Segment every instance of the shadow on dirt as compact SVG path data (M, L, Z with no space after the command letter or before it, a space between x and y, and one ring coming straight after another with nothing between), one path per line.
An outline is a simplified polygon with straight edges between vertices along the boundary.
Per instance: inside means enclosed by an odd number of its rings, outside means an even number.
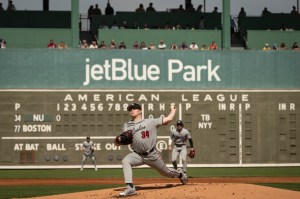
M179 186L182 186L182 184L167 184L163 185L159 185L147 186L148 185L142 186L139 185L135 186L135 187L137 191L142 190L160 189L164 189L171 188ZM122 191L126 188L124 187L122 188L117 188L113 190L115 191Z

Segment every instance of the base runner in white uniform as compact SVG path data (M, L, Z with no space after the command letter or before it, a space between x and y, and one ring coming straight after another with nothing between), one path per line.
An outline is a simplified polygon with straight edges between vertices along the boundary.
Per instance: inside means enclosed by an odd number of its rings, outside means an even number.
M192 151L193 149L193 143L192 138L190 133L184 126L183 122L180 120L178 120L176 124L177 124L177 126L175 130L173 130L170 137L174 145L173 147L172 154L172 160L171 160L175 170L176 168L177 170L177 159L180 154L182 160L182 164L184 173L186 174L187 170L187 163L186 159L187 155L187 148L186 143L188 139L189 141L191 149Z
M172 121L175 115L176 111L176 107L172 103L170 112L168 116L164 117L148 119L142 119L142 109L140 105L135 103L129 105L127 109L131 117L131 120L123 125L122 132L132 130L133 134L133 139L131 147L134 152L127 155L122 161L123 170L126 186L126 190L118 195L122 196L126 196L135 195L136 193L135 187L133 186L132 167L139 166L145 164L158 171L161 175L172 178L179 178L183 185L187 183L187 177L182 170L183 169L176 170L172 168L168 168L155 148L157 136L157 128L162 125L166 125Z

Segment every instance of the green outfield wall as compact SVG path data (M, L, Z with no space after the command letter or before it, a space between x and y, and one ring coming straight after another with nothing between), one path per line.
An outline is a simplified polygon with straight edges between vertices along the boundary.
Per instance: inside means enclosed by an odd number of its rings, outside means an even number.
M177 111L174 121L169 125L160 127L156 147L167 164L171 166L171 153L167 150L170 143L170 131L175 128L176 120L180 119L184 121L185 126L191 133L196 151L196 158L187 160L189 167L249 167L272 166L300 166L300 138L299 134L300 124L300 59L299 52L289 51L272 52L254 51L162 51L69 49L65 50L53 49L0 49L1 68L0 79L0 169L49 168L79 168L82 154L80 146L88 134L95 143L98 166L104 168L121 167L121 160L131 149L127 146L118 147L114 145L114 137L120 133L123 123L130 119L126 110L129 103L138 102L142 105L144 118L161 117L168 114L171 102L176 104ZM94 168L89 161L87 166Z
M9 89L21 88L40 89L76 89L80 88L85 89L201 89L298 89L300 86L300 78L299 80L300 68L299 66L300 60L299 52L285 51L272 52L254 51L170 51L113 50L69 49L65 50L55 49L5 49L0 51L1 67L0 88Z
M7 44L7 48L46 48L50 41L52 38L57 45L61 42L63 42L69 46L69 48L72 44L72 33L71 29L57 29L37 28L0 28L0 32L1 38L5 40Z

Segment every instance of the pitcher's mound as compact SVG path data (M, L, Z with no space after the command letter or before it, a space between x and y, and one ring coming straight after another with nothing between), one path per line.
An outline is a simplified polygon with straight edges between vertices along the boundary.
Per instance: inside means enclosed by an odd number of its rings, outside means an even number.
M263 199L280 199L284 198L293 199L300 199L300 192L255 185L249 184L223 183L191 183L184 185L173 183L168 184L164 183L156 184L136 185L137 195L126 197L132 199L138 198L147 199L178 199L176 198L185 199ZM54 196L36 197L34 198L47 199L97 199L120 198L119 193L123 191L124 187L120 188L90 191L67 194L56 195Z

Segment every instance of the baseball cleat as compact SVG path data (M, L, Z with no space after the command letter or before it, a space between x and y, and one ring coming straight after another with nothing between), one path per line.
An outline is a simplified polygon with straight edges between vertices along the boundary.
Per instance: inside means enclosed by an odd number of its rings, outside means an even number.
M132 188L129 186L127 186L125 190L124 191L124 192L119 193L119 197L120 196L124 197L133 195L137 194L135 188L136 187Z
M96 171L99 169L95 168L95 172Z
M181 168L178 168L177 171L182 174L180 178L180 180L183 185L187 184L188 178L186 174L185 174Z

